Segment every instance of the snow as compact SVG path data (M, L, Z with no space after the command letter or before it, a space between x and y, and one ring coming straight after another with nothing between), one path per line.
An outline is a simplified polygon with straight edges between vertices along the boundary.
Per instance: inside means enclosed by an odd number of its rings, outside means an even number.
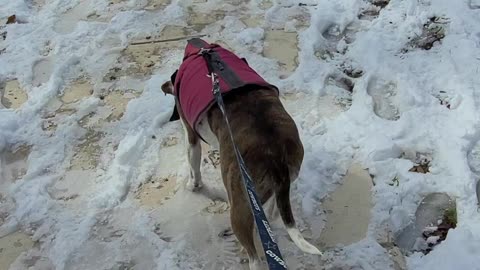
M422 197L431 192L445 192L457 200L458 226L449 231L447 238L427 255L416 253L407 257L407 269L480 269L480 220L475 189L480 170L479 68L480 62L480 12L475 1L427 0L393 0L373 19L358 19L358 14L371 3L363 0L309 0L300 7L296 1L272 1L274 5L262 11L263 0L252 1L241 8L234 6L242 1L172 1L163 9L144 10L153 1L88 1L60 0L54 1L0 0L0 22L4 22L9 15L16 14L20 23L6 25L0 32L7 31L7 40L0 40L0 81L17 79L28 95L28 100L18 111L0 106L0 156L23 145L31 146L27 161L27 172L20 180L1 183L0 212L9 214L4 224L0 223L0 237L21 229L39 243L14 263L10 269L27 269L28 261L42 269L32 258L41 258L56 269L112 269L122 267L138 269L221 269L227 265L239 270L239 255L228 255L230 244L211 240L228 225L228 214L208 215L203 212L212 200L185 192L182 184L188 173L184 155L182 130L178 122L168 123L174 101L160 90L160 86L180 64L182 53L177 44L168 49L149 77L123 78L116 83L104 80L106 73L115 65L126 65L120 60L131 41L157 35L168 25L187 27L190 5L198 5L195 11L207 13L219 9L228 10L228 16L202 30L210 41L223 41L244 57L255 69L281 88L282 94L294 94L285 102L299 128L305 148L305 158L299 178L292 187L292 200L299 225L317 239L324 225L321 200L336 189L351 164L359 163L374 176L372 219L366 239L338 250L326 250L324 258L301 254L287 239L281 229L275 231L287 261L295 269L333 269L337 267L367 269L392 269L392 263L386 251L379 244L386 228L394 234L409 224ZM80 142L91 130L102 133L98 142L101 152L97 167L77 179L73 187L81 187L79 198L68 201L55 199L56 188L64 182L68 189L70 166L76 156ZM298 68L284 80L276 76L281 69L277 62L262 55L265 33L273 29L298 32ZM75 113L55 116L56 128L53 132L42 128L52 100L63 93L71 82L84 76L93 84L93 95L74 103ZM173 176L177 179L176 195L156 209L148 209L135 200L137 186L154 179ZM118 91L123 95L129 88L136 88L139 94L129 101L121 118L114 122L92 118L86 127L78 121L109 110L100 96ZM412 38L422 34L423 26L431 16L444 17L445 37L429 50L411 48L403 52ZM355 87L351 95L340 87L328 83L328 78L341 72L344 64L363 70L363 75L354 79ZM218 172L206 165L202 168L208 194L221 198L225 196ZM409 172L418 154L427 156L431 161L430 174L420 174ZM265 23L249 28L240 20L240 16L265 17ZM179 139L179 145L168 148L162 144L173 136ZM347 101L336 105L326 97L333 96ZM441 104L437 97L441 94L450 107ZM6 168L4 159L0 159L0 169ZM217 251L223 259L216 261ZM399 185L390 185L396 178ZM158 224L161 234L154 231Z

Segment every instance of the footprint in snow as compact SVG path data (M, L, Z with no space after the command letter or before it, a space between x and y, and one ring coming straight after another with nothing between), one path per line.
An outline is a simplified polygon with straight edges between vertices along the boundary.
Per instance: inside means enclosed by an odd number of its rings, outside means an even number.
M349 61L345 61L338 67L343 72L333 72L328 76L327 76L325 84L335 85L336 86L347 91L348 93L352 93L355 85L355 80L363 76L363 72L358 66L353 64Z
M392 82L385 81L381 79L376 78L372 78L369 82L367 88L367 93L372 97L374 104L374 111L376 115L384 119L388 120L395 121L399 119L399 111L394 102L396 94L396 84Z
M350 93L352 93L354 88L354 83L351 79L346 77L341 74L337 73L332 73L331 75L327 76L326 83L327 84L335 85L340 88L345 90Z
M316 51L314 55L323 60L333 59L337 53L342 55L346 53L349 45L355 41L355 36L362 26L360 23L351 22L343 26L332 22L322 31L323 42ZM389 4L389 0L369 0L356 17L360 20L364 20L371 21L378 17L381 10Z
M420 251L427 255L439 243L446 239L449 229L456 227L457 221L456 202L448 194L442 193L430 193L419 204L412 222L395 236L394 242L404 253L408 254L412 252Z
M23 177L27 173L28 165L27 161L29 156L31 152L31 146L23 145L15 149L6 149L1 153L0 158L0 184L7 184L13 183Z
M55 59L54 59L50 56L36 62L33 68L33 74L32 85L36 87L37 87L47 82L50 78L53 72Z
M348 49L348 45L354 42L357 29L354 24L350 23L346 27L342 29L341 26L332 23L322 32L322 36L324 40L323 44L317 50L315 54L318 58L325 60L334 58L334 54L345 54Z
M468 154L467 158L469 166L471 170L477 177L476 181L477 181L475 188L476 190L477 202L480 207L480 141L477 141L473 147Z
M468 163L470 168L474 173L479 174L480 174L480 141L477 141L474 145L473 147L468 154Z

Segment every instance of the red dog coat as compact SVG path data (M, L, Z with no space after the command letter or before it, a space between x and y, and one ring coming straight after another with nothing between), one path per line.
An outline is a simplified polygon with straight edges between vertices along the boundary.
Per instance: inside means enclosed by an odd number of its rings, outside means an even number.
M249 66L245 59L240 58L230 51L229 51L217 44L210 44L199 38L189 39L185 51L183 61L178 71L172 77L174 85L174 94L178 99L183 113L189 125L196 131L196 125L201 115L206 112L214 103L214 96L212 92L212 79L210 78L206 62L202 55L199 53L201 49L211 49L210 53L212 57L214 71L218 76L221 93L224 94L230 91L249 85L256 85L278 91L277 87L268 83Z

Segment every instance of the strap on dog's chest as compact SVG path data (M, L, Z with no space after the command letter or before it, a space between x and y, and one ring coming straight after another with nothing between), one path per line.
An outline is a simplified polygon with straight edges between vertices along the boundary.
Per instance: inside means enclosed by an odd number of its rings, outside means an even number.
M239 167L246 192L250 203L250 207L252 211L257 229L267 261L270 270L274 270L287 269L287 268L277 244L270 226L257 195L254 184L247 170L245 163L237 146L235 143L233 135L226 112L219 83L218 77L216 73L216 68L217 68L212 60L211 50L207 49L201 48L199 52L205 59L212 82L213 88L212 90L217 104L223 115L230 137Z

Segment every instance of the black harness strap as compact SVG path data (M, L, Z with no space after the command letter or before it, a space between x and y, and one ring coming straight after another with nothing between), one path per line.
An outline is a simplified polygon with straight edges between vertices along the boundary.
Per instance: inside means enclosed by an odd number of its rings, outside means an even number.
M250 205L255 222L262 244L264 252L266 256L267 262L270 270L282 270L287 268L277 244L270 226L257 195L254 184L247 170L245 163L235 142L226 112L225 107L220 89L218 78L215 72L214 61L212 61L211 49L201 49L199 53L204 57L212 80L213 88L213 93L217 103L223 115L232 142L236 157L240 170L242 179L244 183L245 189L249 199Z
M235 72L229 65L224 62L215 50L209 49L204 49L211 45L199 38L194 38L187 41L189 43L201 51L205 50L209 50L209 63L210 61L209 73L214 72L221 77L223 81L227 84L230 89L235 89L244 85L245 83Z

